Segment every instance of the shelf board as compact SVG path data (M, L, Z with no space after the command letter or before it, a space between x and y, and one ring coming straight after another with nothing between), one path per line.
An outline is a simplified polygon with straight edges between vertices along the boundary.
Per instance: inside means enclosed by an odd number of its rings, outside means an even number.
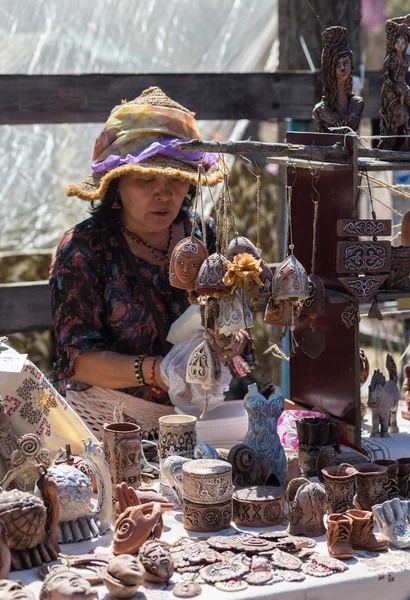
M406 298L410 298L410 291L396 290L379 290L376 294L376 298L378 303L393 301L397 299ZM338 303L342 303L350 301L357 302L355 298L352 295L342 292L326 289L326 302L331 304Z
M309 160L307 159L294 159L290 157L279 157L271 156L266 159L266 163L272 163L285 166L293 166L305 169L317 168L318 169L328 171L352 171L353 163L335 163ZM395 171L410 170L410 151L409 154L409 162L390 162L371 159L358 159L358 171Z

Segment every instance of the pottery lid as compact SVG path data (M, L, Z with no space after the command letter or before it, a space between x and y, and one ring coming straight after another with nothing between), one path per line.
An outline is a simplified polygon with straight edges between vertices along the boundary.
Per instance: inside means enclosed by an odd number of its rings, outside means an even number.
M231 464L226 461L219 460L215 459L200 459L190 461L184 464L182 468L183 472L196 475L214 474L218 474L227 473L233 470Z
M236 490L233 494L233 498L238 500L245 501L253 501L251 502L260 501L267 501L275 499L282 498L285 496L285 492L283 488L278 486L253 486L245 488Z

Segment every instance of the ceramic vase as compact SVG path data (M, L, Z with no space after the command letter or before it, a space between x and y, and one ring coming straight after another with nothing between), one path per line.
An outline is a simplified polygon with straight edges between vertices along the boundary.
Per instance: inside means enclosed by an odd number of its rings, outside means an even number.
M104 450L105 460L108 466L110 474L112 486L112 501L114 505L117 501L116 490L116 485L124 482L129 486L135 489L139 488L141 484L141 459L142 455L141 438L141 428L136 424L124 422L118 422L120 423L104 424Z
M159 418L159 444L160 466L160 479L161 487L165 488L170 484L163 472L164 462L167 457L174 455L180 455L190 459L194 457L194 449L197 443L196 424L197 420L196 417L188 415L167 415Z
M206 459L202 460L196 460L183 464L182 469L183 517L185 529L200 532L213 532L220 531L230 526L232 515L232 466L225 461L213 459Z
M259 459L264 460L267 456L269 459L269 470L267 483L283 485L287 474L287 463L286 456L277 431L277 426L278 420L284 408L284 400L279 387L274 386L274 391L267 398L258 391L256 382L248 386L248 392L245 397L244 404L249 420L248 431L244 439L244 443L249 445L253 450Z

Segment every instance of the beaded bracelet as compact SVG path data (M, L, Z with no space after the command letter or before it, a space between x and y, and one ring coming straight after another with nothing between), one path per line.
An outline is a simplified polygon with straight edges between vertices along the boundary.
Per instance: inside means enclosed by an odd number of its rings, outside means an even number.
M160 357L158 356L154 358L151 371L150 374L150 385L152 386L156 386L155 381L155 370L156 364Z
M145 383L142 372L142 365L143 361L146 357L146 355L139 355L138 356L134 362L134 373L139 385L143 386Z

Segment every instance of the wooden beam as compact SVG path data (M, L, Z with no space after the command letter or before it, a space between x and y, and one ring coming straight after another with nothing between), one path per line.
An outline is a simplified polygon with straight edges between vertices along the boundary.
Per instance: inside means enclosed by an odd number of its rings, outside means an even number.
M131 100L149 86L159 86L171 97L185 106L195 111L198 119L236 120L240 119L261 120L272 118L291 118L310 119L313 107L320 97L321 72L276 72L271 73L169 74L146 74L136 75L114 74L52 75L0 75L0 124L67 123L105 122L113 106L125 99Z
M6 335L10 333L49 329L53 327L52 321L50 304L48 292L48 281L41 281L39 282L26 282L11 284L0 284L0 335Z

